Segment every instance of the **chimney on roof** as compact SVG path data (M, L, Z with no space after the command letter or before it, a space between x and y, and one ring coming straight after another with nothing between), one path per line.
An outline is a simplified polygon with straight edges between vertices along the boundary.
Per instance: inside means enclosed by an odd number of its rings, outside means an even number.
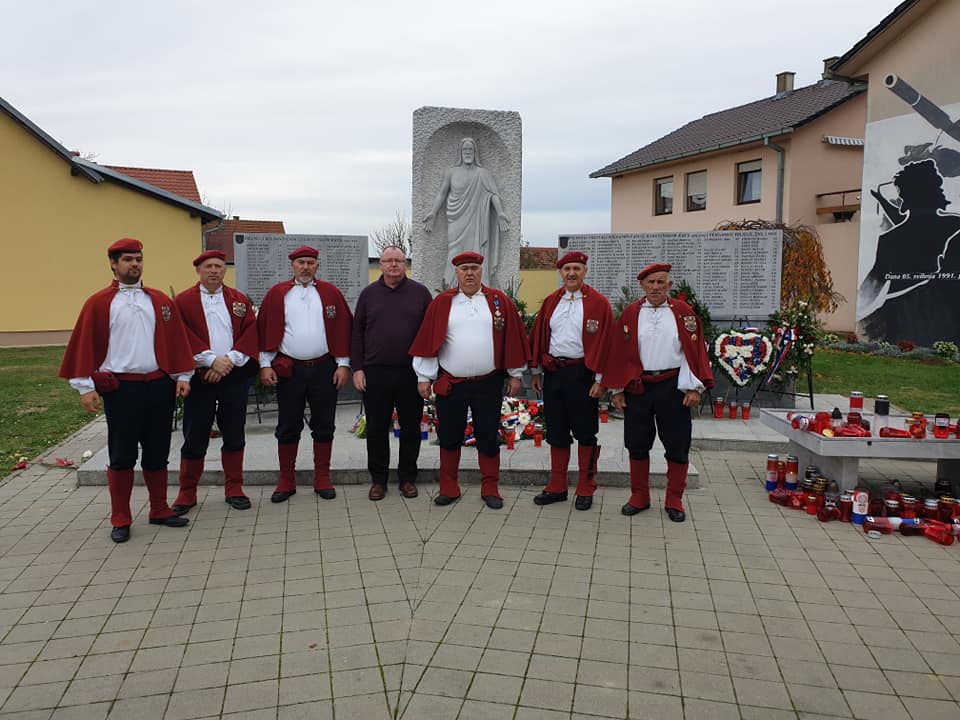
M776 93L781 94L793 91L794 87L794 79L795 73L791 71L784 71L776 74Z
M237 221L240 220L240 216L234 215L233 218L233 220Z
M832 56L824 59L823 60L824 67L823 68L822 79L829 80L834 78L834 74L831 68L831 66L839 60L839 56Z

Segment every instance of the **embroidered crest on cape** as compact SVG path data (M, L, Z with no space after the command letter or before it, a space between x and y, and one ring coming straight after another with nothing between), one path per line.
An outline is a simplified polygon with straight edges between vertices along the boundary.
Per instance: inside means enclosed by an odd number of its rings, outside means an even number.
M327 318L332 319L336 318L336 306L332 305L327 305L329 306L325 306L325 314Z
M685 316L683 319L684 326L687 331L692 333L696 331L697 327L697 318L694 316Z
M247 310L246 305L241 302L232 302L232 311L235 316L239 318L245 317Z
M162 318L164 322L169 322L172 316L171 309L168 305L161 305L161 312Z
M585 329L587 333L591 334L595 334L599 329L599 321L595 319L587 319L585 322Z

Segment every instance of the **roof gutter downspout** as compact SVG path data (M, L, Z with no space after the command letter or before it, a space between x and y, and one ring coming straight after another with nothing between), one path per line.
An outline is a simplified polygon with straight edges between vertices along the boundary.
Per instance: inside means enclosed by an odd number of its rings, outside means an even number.
M776 209L776 215L775 219L778 224L783 223L784 176L785 151L783 147L772 141L768 135L763 138L764 146L769 147L777 153L777 180Z

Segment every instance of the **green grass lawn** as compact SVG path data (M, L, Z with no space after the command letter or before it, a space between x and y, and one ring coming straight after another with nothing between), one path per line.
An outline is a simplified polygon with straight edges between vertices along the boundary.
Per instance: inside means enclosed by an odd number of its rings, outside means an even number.
M57 375L65 347L0 349L0 477L6 474L20 456L33 458L89 422L94 416L84 411L80 405L78 393Z
M845 394L852 390L861 390L868 398L882 393L888 395L892 403L908 411L920 410L927 414L948 411L953 421L960 416L960 364L916 361L905 358L868 355L821 349L815 352L813 366L815 392Z

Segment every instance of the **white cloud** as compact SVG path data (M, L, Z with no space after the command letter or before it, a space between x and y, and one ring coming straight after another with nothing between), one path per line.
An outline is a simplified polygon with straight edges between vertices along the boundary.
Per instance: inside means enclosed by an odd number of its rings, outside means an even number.
M822 57L844 53L893 7L866 0L837 3L832 0L704 3L694 0L664 2L612 0L590 4L568 0L463 4L420 1L331 3L169 2L157 7L109 0L80 6L64 1L16 4L4 10L4 42L0 47L0 94L66 146L96 153L102 163L192 169L208 203L248 218L284 219L289 232L365 234L390 220L397 209L409 214L411 117L417 106L436 105L517 110L524 122L524 236L534 244L552 244L560 232L603 232L609 229L609 180L588 180L589 173L701 115L772 94L776 71L796 70L798 86L819 80Z

